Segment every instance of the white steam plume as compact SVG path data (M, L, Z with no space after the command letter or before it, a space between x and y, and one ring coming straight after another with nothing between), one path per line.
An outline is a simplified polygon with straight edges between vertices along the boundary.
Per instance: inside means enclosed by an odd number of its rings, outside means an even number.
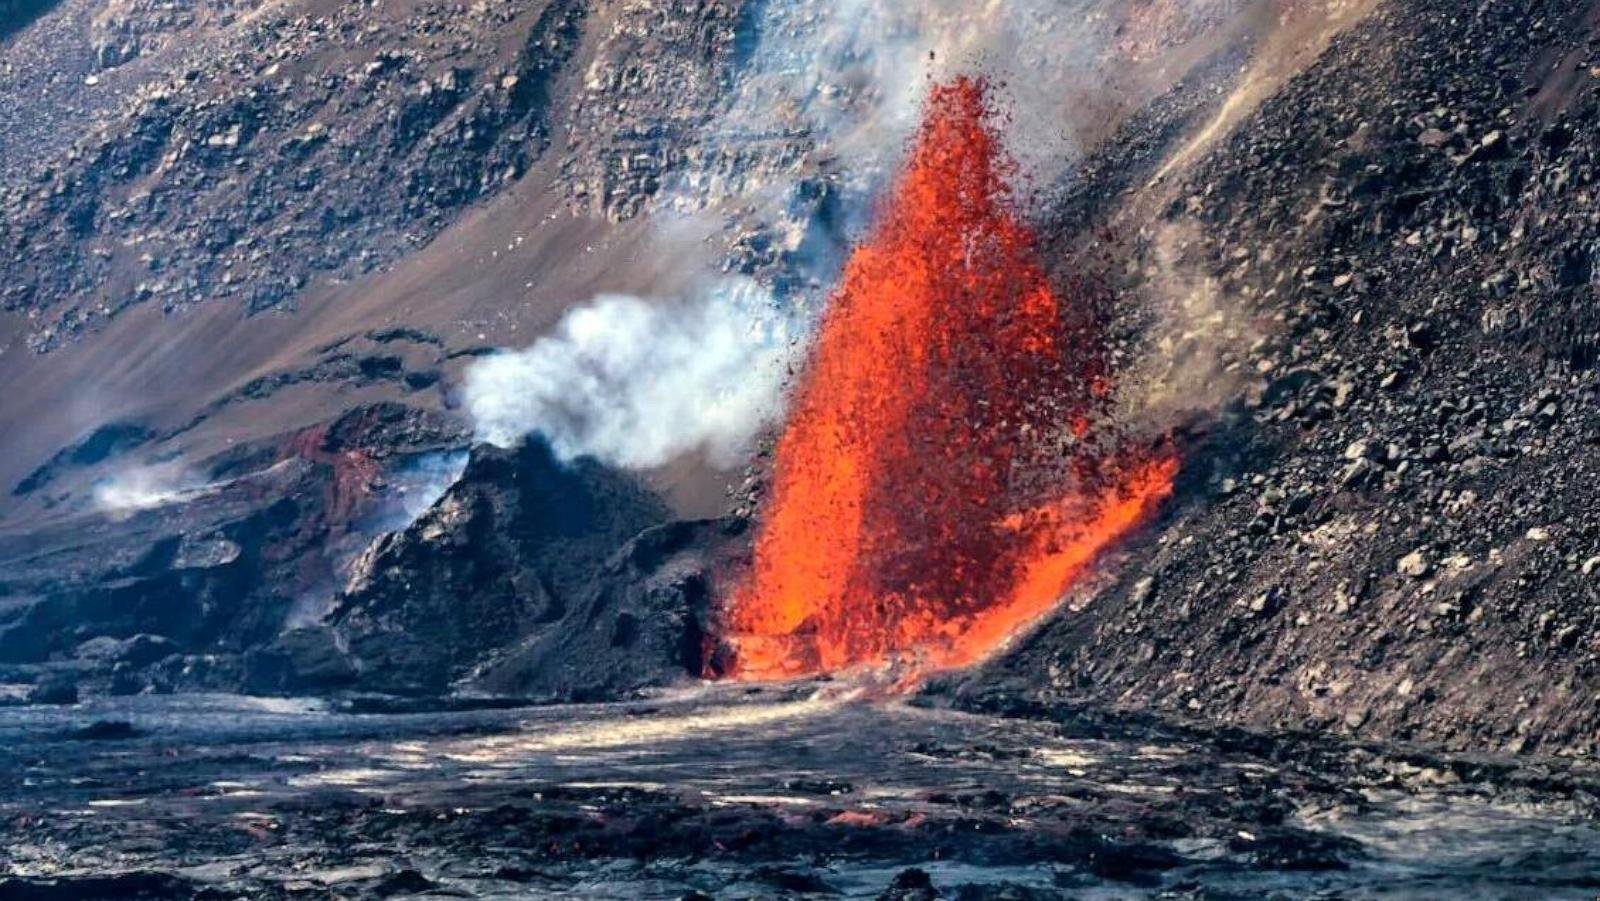
M175 464L131 466L95 483L93 490L93 502L96 510L115 520L124 519L136 513L190 498L208 487L200 477L185 467Z
M761 155L786 157L777 144L800 156L834 161L857 212L867 212L866 199L882 186L919 122L921 102L930 84L960 74L983 74L998 86L996 103L1009 114L1007 141L1028 176L1045 182L1061 174L1083 150L1077 132L1089 114L1078 101L1083 95L1105 91L1111 70L1124 74L1140 67L1119 43L1140 32L1138 6L1122 0L922 0L916 3L887 3L882 0L792 0L764 5L752 24L758 41L714 127L705 132L691 158L706 162L686 169L664 200L673 208L692 211L731 195L758 202L762 193L777 200L792 183L792 168L760 166ZM1233 0L1165 0L1152 5L1164 8L1150 39L1159 46L1161 33L1181 32ZM1182 65L1173 64L1155 81L1171 80Z
M541 434L563 460L588 455L608 464L636 469L659 466L692 451L703 450L714 465L736 466L759 429L780 412L782 389L795 336L766 293L748 281L726 282L689 301L649 301L625 295L604 295L569 312L554 332L524 350L487 357L466 371L465 400L481 439L507 447L533 433Z

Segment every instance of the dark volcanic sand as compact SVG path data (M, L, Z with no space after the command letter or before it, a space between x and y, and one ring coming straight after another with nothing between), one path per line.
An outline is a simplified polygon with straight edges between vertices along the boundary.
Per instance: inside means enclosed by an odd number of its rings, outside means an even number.
M839 683L753 690L724 685L643 703L444 713L356 715L317 703L190 695L95 701L75 707L0 710L1 898L144 895L148 897L552 897L676 899L696 889L718 899L823 896L876 898L906 867L921 867L947 898L1315 897L1593 898L1600 883L1600 834L1586 804L1598 782L1565 766L1422 760L1327 744L1177 738L1155 731L989 717L856 697L862 692ZM43 895L44 876L112 876L120 880L60 882L78 894Z

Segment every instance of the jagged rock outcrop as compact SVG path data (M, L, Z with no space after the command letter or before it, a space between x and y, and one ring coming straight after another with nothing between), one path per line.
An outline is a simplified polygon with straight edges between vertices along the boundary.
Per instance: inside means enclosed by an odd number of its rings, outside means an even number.
M271 637L294 600L289 581L275 582L276 559L304 554L300 543L316 540L310 524L318 518L326 481L313 463L295 459L236 483L227 496L217 495L187 507L180 516L169 519L157 508L110 528L30 536L29 546L9 542L0 548L7 561L0 593L6 607L0 617L0 664L35 664L73 653L80 642L98 638L126 639L143 633L161 636L191 650L239 649ZM284 493L282 497L258 507L245 497L254 492Z
M510 650L474 680L476 686L497 693L567 701L606 700L629 696L639 690L716 674L719 662L716 627L717 604L738 574L749 544L744 520L731 519L699 522L674 522L643 532L609 560L561 620Z
M583 459L569 466L557 461L546 444L532 440L513 452L480 445L456 486L409 528L379 540L357 563L351 580L329 621L357 667L363 688L398 693L442 693L476 674L506 648L561 621L590 587L607 560L635 535L668 519L666 508L633 479Z
M454 426L428 413L396 404L381 404L352 411L322 426L254 446L240 445L196 471L139 478L140 469L128 460L129 488L106 484L93 507L67 510L31 531L0 534L0 681L34 680L54 671L119 693L188 687L240 689L241 655L280 642L278 636L309 600L332 592L348 561L395 514L410 462L435 457L460 438ZM48 492L57 473L128 453L142 444L143 432L131 427L99 430L38 472L29 491Z

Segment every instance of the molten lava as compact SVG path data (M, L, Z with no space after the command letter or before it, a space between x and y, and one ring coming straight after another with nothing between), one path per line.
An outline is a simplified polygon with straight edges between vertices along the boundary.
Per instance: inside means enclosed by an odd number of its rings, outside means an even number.
M980 660L1016 629L1049 611L1100 551L1137 525L1171 491L1172 459L1112 459L1094 443L1109 394L1109 363L1092 304L1062 305L1036 257L1035 236L1016 214L1009 185L1016 172L995 131L984 82L965 78L933 89L912 153L869 236L848 261L777 446L770 499L757 540L753 571L723 614L737 677L761 680L906 659L929 668L960 666Z

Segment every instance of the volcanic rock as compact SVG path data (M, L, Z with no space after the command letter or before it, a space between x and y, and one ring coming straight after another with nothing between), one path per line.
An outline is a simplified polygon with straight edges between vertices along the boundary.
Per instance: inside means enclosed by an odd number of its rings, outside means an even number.
M642 689L714 674L716 666L715 602L730 587L735 558L746 552L747 539L740 519L698 522L676 522L653 528L633 539L595 574L593 585L578 595L563 617L492 664L473 684L491 692L567 701L588 701L626 697Z
M169 639L159 635L138 634L125 639L118 639L104 636L87 641L78 647L74 655L79 658L106 664L124 664L136 668L150 665L178 652L178 646Z
M438 694L480 670L510 646L548 631L576 608L610 557L636 534L669 518L663 505L632 479L584 459L563 465L543 441L531 440L512 452L485 446L476 447L462 477L431 509L404 531L379 540L361 558L329 621L352 659L362 688L406 694Z
M318 517L317 500L323 496L323 484L312 464L286 466L247 480L239 495L217 495L202 504L147 514L135 526L114 530L65 530L55 535L45 533L6 549L0 542L0 556L48 549L50 567L24 563L11 569L10 591L22 596L0 620L0 662L36 662L68 649L72 636L86 633L128 642L115 648L91 649L91 656L109 649L111 663L130 653L146 664L160 651L172 652L163 642L194 646L228 632L247 642L271 629L293 598L273 594L294 584L287 580L276 585L266 577L274 562L262 550L307 540L305 519ZM243 494L269 485L303 491L298 500L280 500L263 507ZM196 541L196 532L214 536ZM163 637L139 639L141 633Z
M337 637L331 629L324 627L302 627L287 631L262 647L252 649L243 656L244 688L252 693L269 694L321 694L349 686L357 676L356 668L340 646Z
M11 877L0 879L0 901L188 901L209 896L202 886L168 873L149 871L135 871L110 875L92 875L45 877ZM232 893L223 893L220 897L229 898Z
M1414 551L1399 560L1396 570L1402 575L1415 579L1424 578L1432 572L1432 565L1423 551Z
M128 740L144 734L129 722L121 720L98 720L87 726L70 732L67 737L72 740L81 741L115 741Z
M47 677L33 687L26 696L27 703L42 705L74 705L80 701L80 692L76 680L68 676L53 675Z
M878 896L878 901L936 901L944 896L934 886L929 873L919 868L911 868L902 871L896 875L887 889Z
M0 667L11 667L24 679L34 669L70 661L87 691L132 694L149 687L239 690L243 653L275 642L289 617L309 593L329 592L346 553L353 557L392 504L382 475L451 441L455 431L415 410L395 404L358 408L318 428L235 449L212 460L192 478L195 487L146 500L125 511L70 508L31 531L0 533ZM99 441L86 457L81 443L59 455L67 462L96 459L115 442ZM340 682L326 667L311 666L320 684ZM280 645L257 662L284 652Z
M526 464L543 493L505 476L521 457L479 451L464 485L410 526L377 514L386 478L409 457L465 449L467 427L451 410L464 368L494 345L528 340L578 297L655 282L625 265L668 185L705 181L708 211L746 185L792 185L806 249L834 251L850 218L839 174L805 129L724 127L732 89L756 61L764 4L739 0L337 5L0 0L0 134L0 416L0 667L7 682L71 676L88 692L255 686L278 693L359 687L426 694L488 683L558 695L630 690L696 664L687 638L705 627L701 562L722 555L719 526L663 526L671 516L629 480L589 465ZM1600 517L1596 171L1595 4L1569 1L1335 3L1359 23L1326 43L1288 34L1295 51L1235 39L1257 4L1190 3L1202 42L1130 48L1168 4L1137 4L1096 64L1143 57L1180 78L1123 79L1115 116L1095 108L1089 152L1031 214L1054 286L1070 304L1085 280L1117 300L1116 358L1133 411L1130 433L1176 443L1185 467L1165 516L1133 539L1082 611L1053 620L974 681L1018 691L1017 711L1089 699L1256 726L1309 727L1485 748L1590 752L1599 749ZM96 507L96 491L129 466L188 465L196 479L112 516ZM727 271L768 277L791 255L767 224L727 217ZM847 83L820 90L841 111L864 99ZM1163 329L1173 298L1206 310ZM141 634L172 644L127 654Z

